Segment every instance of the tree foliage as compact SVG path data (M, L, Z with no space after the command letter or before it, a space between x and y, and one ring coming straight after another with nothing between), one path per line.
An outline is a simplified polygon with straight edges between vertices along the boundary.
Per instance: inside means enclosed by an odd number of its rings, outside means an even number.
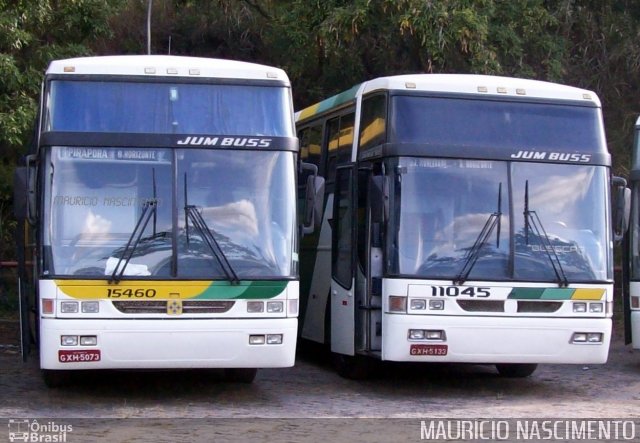
M13 224L11 220L13 171L21 156L26 152L36 115L38 96L43 73L50 60L91 53L91 46L97 38L109 37L110 31L108 20L116 7L123 3L119 0L107 2L95 0L0 0L0 98L0 259L13 255Z
M283 67L292 79L296 109L376 76L415 72L457 72L515 76L560 82L594 90L602 99L609 143L617 172L624 172L628 163L633 124L640 111L640 89L636 75L640 67L640 2L633 0L315 0L156 0L152 5L151 52L238 59ZM146 53L147 0L0 0L0 144L3 162L0 166L0 210L4 221L10 204L12 166L25 150L34 118L42 73L51 59L80 55Z

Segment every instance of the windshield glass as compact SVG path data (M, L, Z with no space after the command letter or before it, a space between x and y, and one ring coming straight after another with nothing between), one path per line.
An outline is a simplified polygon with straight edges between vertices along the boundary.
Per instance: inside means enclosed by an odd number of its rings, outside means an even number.
M503 280L554 281L558 279L548 253L556 254L569 282L603 281L610 278L607 269L611 257L606 255L608 236L606 168L593 166L465 160L400 158L393 160L391 170L395 171L391 196L392 217L390 221L389 270L390 274L428 278L457 279L465 267L475 244L482 239L485 226L493 226L490 232L476 248L477 259L467 278L477 280ZM536 212L544 227L550 245L524 224L525 186L528 181L528 210Z
M284 87L219 84L158 83L103 81L67 81L55 80L50 83L44 131L136 133L221 134L263 136L293 136L293 129L288 89Z
M294 275L295 204L293 152L273 152L200 150L72 148L53 147L49 161L44 243L46 252L45 273L61 276L70 275L103 278L112 274L137 223L141 220L146 202L157 201L154 211L133 250L132 257L123 272L123 277L222 279L227 277L216 255L203 241L203 233L185 222L186 204L193 206L199 213L238 277L246 279L288 277Z
M578 145L581 151L598 152L604 144L604 135L601 131L600 112L598 108L593 107L557 104L464 99L451 97L443 98L401 95L392 97L391 104L390 141L402 143L428 143L432 145L503 148L513 149L515 145L522 149L569 149L573 152Z

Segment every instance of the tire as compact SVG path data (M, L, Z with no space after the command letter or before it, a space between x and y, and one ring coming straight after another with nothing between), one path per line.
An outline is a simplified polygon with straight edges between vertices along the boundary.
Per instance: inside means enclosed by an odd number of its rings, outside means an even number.
M334 368L341 377L353 380L363 380L368 378L371 374L370 368L375 362L373 359L358 355L352 356L336 353L332 353L332 360Z
M536 364L496 364L496 367L500 376L508 378L522 378L530 376L536 369L538 365Z
M46 369L42 369L41 372L43 380L45 384L48 388L57 388L64 387L70 385L73 379L73 371L51 370Z
M225 369L224 374L226 380L230 382L251 384L254 380L257 374L257 368L228 368L230 369Z

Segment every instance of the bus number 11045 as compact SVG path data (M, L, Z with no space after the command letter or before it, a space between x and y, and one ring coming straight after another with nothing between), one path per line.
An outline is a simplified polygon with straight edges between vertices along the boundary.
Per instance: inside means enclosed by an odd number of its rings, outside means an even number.
M461 295L465 295L471 297L482 298L486 298L490 297L490 288L486 287L471 287L449 286L431 286L431 296L440 296L457 297Z

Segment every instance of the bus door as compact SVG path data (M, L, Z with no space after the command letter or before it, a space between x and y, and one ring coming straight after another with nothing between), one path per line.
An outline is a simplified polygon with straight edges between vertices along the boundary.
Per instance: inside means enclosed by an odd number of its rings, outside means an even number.
M354 293L354 246L355 242L354 207L354 201L355 187L353 181L353 165L338 167L336 171L333 207L331 261L332 274L330 295L331 339L331 351L341 354L354 355L355 351L354 342L355 320L356 307Z
M356 289L355 293L357 310L356 315L356 348L365 352L381 352L382 324L382 226L383 199L382 194L383 184L382 176L373 176L370 168L358 170L357 211L356 216L357 230L357 244Z
M38 324L38 301L35 295L36 287L34 273L35 259L33 242L34 238L32 226L36 224L36 202L35 198L36 180L35 156L31 155L26 158L27 166L16 167L14 178L14 215L17 221L16 232L17 259L18 265L18 280L17 284L19 304L21 349L22 360L26 361L30 351L31 343L37 342Z

